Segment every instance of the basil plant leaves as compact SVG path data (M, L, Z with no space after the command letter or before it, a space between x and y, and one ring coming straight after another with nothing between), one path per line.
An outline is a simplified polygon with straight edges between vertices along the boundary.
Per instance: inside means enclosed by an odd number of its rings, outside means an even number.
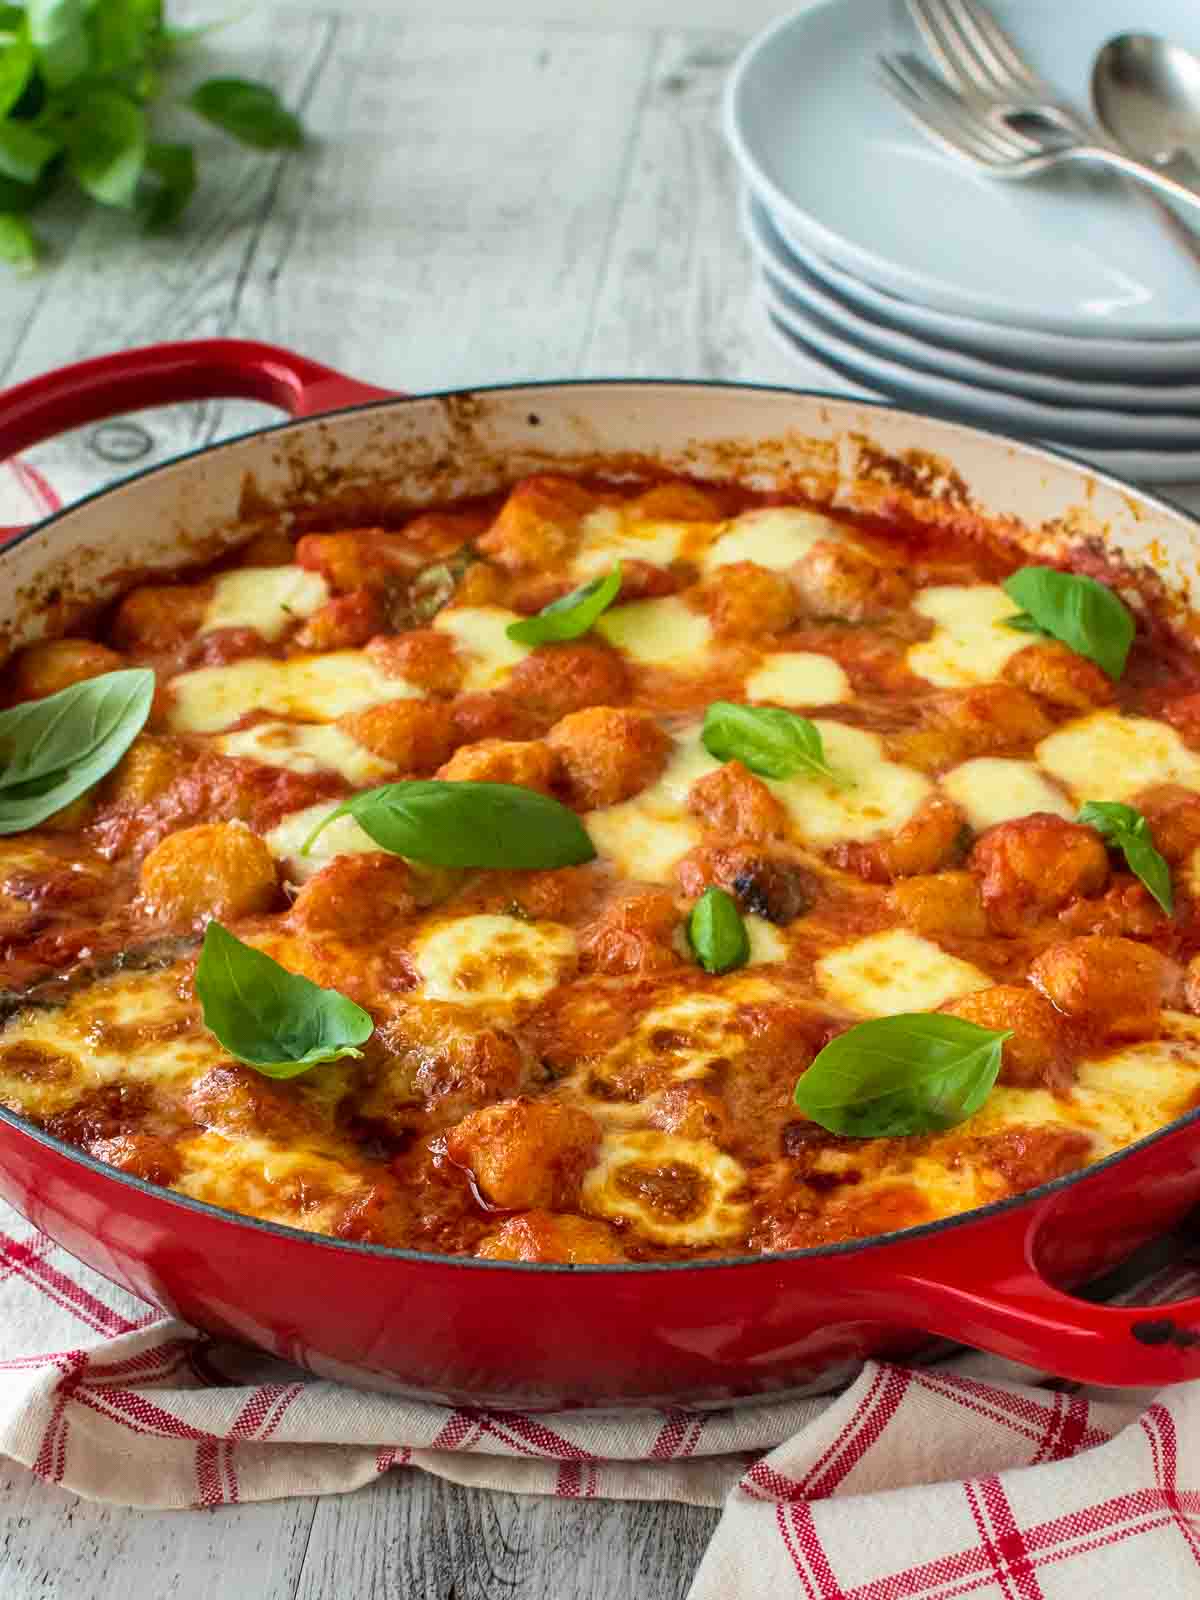
M307 853L320 833L339 816L350 815L383 850L434 866L452 868L547 869L589 862L597 853L578 815L554 799L523 787L496 783L410 780L386 785L352 795L323 818L306 841L301 853Z
M1052 637L1098 665L1114 682L1122 676L1135 632L1134 618L1122 600L1109 588L1088 577L1064 572L1045 566L1031 566L1020 569L1002 583L1003 590L1023 609L1005 622L1011 627Z
M173 122L169 78L185 61L189 42L212 29L213 24L182 30L168 25L162 0L27 0L23 5L0 4L0 260L25 270L36 264L40 243L28 217L67 179L85 195L104 206L137 210L149 230L163 230L180 218L196 186L196 154L190 144L158 138L160 110ZM291 149L303 143L303 126L267 83L222 76L198 84L182 103L210 126L260 151Z
M834 1038L818 1054L797 1082L793 1101L811 1119L831 1132L862 1138L903 1136L948 1130L980 1109L997 1080L1003 1044L1012 1032L994 1031L946 1013L911 1013L879 1018L860 1023Z
M194 981L205 1025L232 1056L268 1077L286 1080L323 1063L362 1055L360 1047L371 1035L374 1025L370 1014L336 990L323 989L303 976L290 972L263 952L242 942L215 920L207 926Z
M1115 802L1086 802L1078 813L1077 822L1092 827L1114 848L1122 852L1129 868L1142 883L1167 915L1173 915L1174 907L1173 890L1170 867L1155 846L1147 818L1133 807Z
M137 668L112 672L77 683L54 694L0 711L0 836L32 829L86 792L117 765L147 721L157 683L153 670Z
M798 775L823 778L836 782L840 781L826 762L820 730L812 721L782 708L758 707L718 700L708 706L701 736L705 750L720 761L738 760L754 774L774 779L784 779Z
M610 571L550 603L535 615L510 624L505 630L509 640L530 646L574 640L586 634L618 597L623 579L619 561Z

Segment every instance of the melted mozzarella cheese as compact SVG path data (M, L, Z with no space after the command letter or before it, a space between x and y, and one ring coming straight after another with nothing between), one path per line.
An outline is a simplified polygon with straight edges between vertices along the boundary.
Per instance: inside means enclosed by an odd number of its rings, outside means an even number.
M665 566L678 559L684 539L695 532L695 525L677 522L640 519L626 515L625 507L600 507L584 518L581 524L578 551L572 563L572 574L579 579L589 579L607 572L616 560L634 559Z
M423 932L411 951L421 982L421 993L428 999L448 1001L462 1005L506 1008L534 1003L553 990L573 969L576 957L576 938L569 928L553 922L527 923L511 916L483 914L458 918Z
M1177 731L1165 723L1148 718L1128 717L1114 711L1099 711L1061 727L1038 745L1036 755L1041 765L1064 784L1081 803L1087 800L1128 801L1144 788L1173 782L1200 791L1200 756L1186 746Z
M646 665L671 667L681 672L701 668L712 637L709 620L675 595L661 598L638 601L613 608L598 620L596 631L635 661Z
M582 1207L595 1215L632 1221L645 1236L659 1243L696 1246L717 1244L736 1239L744 1233L749 1217L749 1206L737 1197L746 1181L745 1168L709 1141L688 1139L671 1134L637 1130L609 1132L602 1142L596 1164L583 1177Z
M634 800L587 814L586 827L600 857L612 863L625 878L646 883L667 883L671 881L673 868L680 858L700 842L702 834L699 824L691 819L670 819L650 814Z
M619 1059L631 1054L636 1058L666 1051L677 1065L671 1067L669 1076L681 1082L710 1076L715 1062L722 1062L744 1050L745 1042L739 1033L736 1004L720 995L688 993L680 998L664 1002L643 1015L632 1035L616 1047L612 1055Z
M363 1190L362 1178L336 1160L313 1151L281 1145L266 1138L239 1132L234 1139L210 1129L177 1146L185 1171L171 1187L192 1198L285 1225L327 1230L339 1209L338 1203Z
M868 840L895 831L907 823L934 788L930 779L915 770L887 760L881 736L833 721L817 719L815 723L821 734L827 764L838 775L839 784L817 777L798 776L782 780L764 780L787 811L796 836L819 849L841 842Z
M0 1034L0 1102L34 1114L48 1115L77 1103L90 1090L107 1084L138 1083L163 1086L191 1079L228 1056L178 994L179 972L169 971L141 972L104 980L78 994L60 1008L27 1011L16 1016Z
M396 770L393 765L381 760L337 727L330 725L269 721L214 739L213 746L223 753L302 773L334 771L354 786L367 786L381 782Z
M784 570L801 558L816 544L823 541L845 541L845 534L837 524L821 514L794 508L781 507L761 509L747 512L729 522L701 558L702 568L709 569L722 565L748 561L773 570Z
M677 740L660 779L632 799L586 814L585 825L601 857L611 861L624 876L640 882L670 883L675 863L702 840L702 829L696 820L686 815L686 796L693 782L717 768L721 764L705 750L699 739L699 725L695 725Z
M421 691L400 678L383 675L364 652L347 650L312 656L297 656L285 661L255 658L180 674L170 681L172 701L168 715L169 728L177 732L205 733L228 729L249 711L262 710L315 722L332 722L343 715L388 701L421 696Z
M737 999L728 994L700 993L693 990L669 994L631 1026L628 1034L577 1077L569 1088L604 1125L645 1123L647 1106L669 1084L708 1080L746 1049L744 1030L738 1020Z
M1019 609L1001 587L987 584L971 586L939 586L922 590L913 601L913 608L937 624L933 636L908 648L907 663L913 673L940 687L963 687L996 679L1009 659L1029 645L1031 636L1006 626L1003 620L1016 615Z
M320 833L307 854L301 855L302 847L319 823L334 810L339 802L326 801L289 813L273 828L263 835L264 841L276 859L284 863L288 880L297 883L305 882L338 855L377 851L380 847L350 815L339 817Z
M506 628L522 619L519 614L499 606L452 606L439 612L432 623L435 628L452 636L466 666L463 687L467 690L487 690L495 687L506 679L516 665L530 653L530 647L508 639Z
M330 597L328 586L320 574L293 564L271 567L250 567L224 573L216 578L200 631L207 632L220 628L251 628L267 641L279 638L295 623L315 613Z
M828 705L851 699L849 679L840 665L831 658L817 653L799 651L776 653L766 656L761 666L748 676L745 683L745 697L751 701L763 701L788 707Z
M750 949L748 964L753 965L777 963L787 958L788 945L775 926L764 918L747 913L743 918L749 941Z
M965 994L992 986L993 980L976 967L944 952L935 943L904 930L894 930L875 934L831 952L816 963L817 980L829 997L850 1011L872 1016L935 1010L940 1004Z
M1080 1064L1071 1098L1072 1123L1086 1127L1097 1141L1096 1157L1131 1144L1195 1106L1200 1070L1200 1017L1165 1010L1162 1015L1165 1038L1132 1044Z
M966 762L947 773L940 779L943 792L961 808L973 830L982 831L1004 821L1038 812L1050 812L1068 819L1074 818L1077 809L1056 785L1049 781L1034 763L1013 759L979 758Z
M708 752L701 742L701 724L695 723L681 730L659 779L635 797L649 812L666 817L676 816L684 810L689 792L694 783L721 766L722 762Z

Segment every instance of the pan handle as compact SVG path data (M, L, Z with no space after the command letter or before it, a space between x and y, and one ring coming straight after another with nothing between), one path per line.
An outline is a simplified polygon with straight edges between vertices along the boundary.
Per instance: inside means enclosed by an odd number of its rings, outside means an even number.
M970 1227L945 1233L939 1243L936 1277L917 1270L889 1271L889 1289L901 1297L907 1320L937 1335L1087 1384L1106 1386L1160 1386L1200 1377L1200 1296L1157 1305L1120 1306L1087 1302L1050 1283L1038 1265L1037 1236L1046 1219L1038 1217L1025 1227L1012 1227L1013 1217L986 1238Z
M163 344L114 353L71 365L27 381L0 394L0 461L68 429L155 405L215 398L252 399L276 405L298 418L364 402L395 397L393 392L352 380L315 361L268 344L236 339L214 339Z

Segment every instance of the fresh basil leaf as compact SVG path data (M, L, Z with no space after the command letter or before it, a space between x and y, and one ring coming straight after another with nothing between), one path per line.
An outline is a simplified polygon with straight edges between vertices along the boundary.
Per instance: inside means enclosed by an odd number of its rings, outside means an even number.
M1045 628L1041 627L1027 612L1022 612L1003 619L1004 625L1016 631L1023 631L1039 635L1043 637L1052 637Z
M350 814L375 842L392 853L439 867L528 869L553 868L591 861L596 850L577 815L554 799L523 787L493 783L413 780L391 784L355 794L327 815L304 843L301 853L307 853L315 839L334 818Z
M196 166L194 152L191 146L183 144L153 143L147 146L145 173L153 182L139 194L139 204L148 231L162 231L176 223L188 205L196 186Z
M290 1079L317 1065L346 1057L362 1057L360 1047L371 1035L374 1025L370 1014L336 990L323 989L303 976L290 972L266 954L244 943L215 921L208 923L194 983L206 1026L231 1055L270 1078Z
M1149 824L1144 815L1131 806L1112 802L1086 802L1078 813L1077 822L1092 827L1116 848L1121 850L1128 866L1144 885L1162 909L1170 916L1174 911L1173 889L1170 866L1155 847Z
M149 669L126 669L77 683L53 695L0 711L0 836L32 828L88 790L115 766L146 722L155 690L155 674Z
M721 761L737 759L753 773L776 779L784 779L800 774L840 781L826 763L820 731L812 721L784 709L717 701L708 706L702 732L702 742L709 753Z
M0 51L0 116L6 115L17 104L25 90L34 69L35 57L32 43L26 30L21 28Z
M875 1019L854 1026L825 1045L796 1084L794 1103L816 1123L833 1132L856 1137L892 1137L939 1131L955 1126L978 1110L993 1087L1000 1069L1002 1044L1012 1033L990 1030L955 1016L933 1013L911 1013Z
M92 8L89 18L92 41L93 70L97 76L119 75L138 68L144 60L152 42L161 25L161 6L157 0L102 0Z
M30 211L41 197L41 189L39 185L27 185L19 183L0 174L0 211L19 214Z
M618 561L610 571L550 603L534 616L509 625L506 629L507 637L515 642L533 646L576 639L587 633L599 618L616 601L622 582L621 566Z
M245 144L262 149L293 148L303 144L303 129L298 119L285 108L273 88L261 83L233 78L216 78L201 84L188 99L190 107L208 121Z
M57 141L40 133L25 123L17 121L2 121L0 125L0 173L24 185L33 185L40 176L47 163L62 148Z
M87 6L83 0L27 0L26 10L29 33L40 71L50 89L57 90L70 85L86 73L91 62L86 23Z
M127 208L133 205L146 157L146 119L142 108L126 96L113 90L97 88L83 100L68 132L68 155L71 171L82 188L95 199L106 205Z
M1090 578L1042 566L1024 567L1003 582L1004 591L1027 613L1036 626L1095 663L1114 680L1121 678L1135 633L1135 623L1131 612L1112 590Z
M687 925L688 940L701 966L710 973L720 974L746 964L751 954L748 933L736 902L725 890L711 886L703 893L690 914Z
M25 218L10 212L0 212L0 261L22 268L31 268L37 263L37 246L35 237Z
M1148 827L1144 816L1132 806L1113 802L1095 802L1089 801L1082 806L1075 820L1080 824L1090 826L1107 839L1113 839L1120 833L1132 831L1140 825L1144 828Z

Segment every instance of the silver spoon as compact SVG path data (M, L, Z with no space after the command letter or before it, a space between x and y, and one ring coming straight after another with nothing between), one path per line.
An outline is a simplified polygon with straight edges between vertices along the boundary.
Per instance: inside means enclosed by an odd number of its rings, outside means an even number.
M1200 192L1200 60L1185 48L1147 34L1122 34L1108 41L1095 56L1091 77L1092 107L1103 129L1119 147L1194 192ZM1146 196L1162 222L1193 258L1200 261L1200 238L1161 196L1150 194Z
M1150 35L1129 33L1117 36L1102 47L1093 64L1091 87L1094 109L1110 135L1131 154L1160 169L1181 168L1171 175L1193 181L1200 173L1200 57L1178 45Z

